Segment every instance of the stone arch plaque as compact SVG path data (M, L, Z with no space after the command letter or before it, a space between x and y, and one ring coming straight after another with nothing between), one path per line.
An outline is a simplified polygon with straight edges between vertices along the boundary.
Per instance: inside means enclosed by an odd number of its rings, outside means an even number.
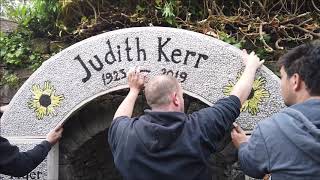
M198 99L210 105L221 98L227 96L243 70L243 66L241 58L241 50L214 38L201 34L185 30L161 27L140 27L119 30L106 33L92 37L71 46L44 62L40 68L32 74L19 90L10 103L9 111L5 112L1 120L1 135L9 138L24 139L42 138L53 128L64 121L75 111L93 99L107 93L127 87L126 73L131 66L144 66L147 73L151 76L158 74L168 74L176 77L181 83L185 93ZM262 67L258 73L249 99L244 105L238 121L245 130L252 130L258 121L270 116L278 111L284 106L279 91L279 80L267 67Z

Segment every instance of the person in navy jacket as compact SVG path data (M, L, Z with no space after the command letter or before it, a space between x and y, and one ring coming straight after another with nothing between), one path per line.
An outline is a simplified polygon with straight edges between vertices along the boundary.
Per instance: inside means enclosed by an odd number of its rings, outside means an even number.
M3 174L12 176L21 177L26 175L38 166L46 157L52 146L57 143L60 138L62 134L63 128L59 126L50 131L47 135L46 139L32 149L28 151L24 152L20 152L18 147L10 144L8 140L0 135L0 174ZM0 112L3 113L8 107L7 105L0 107Z
M177 79L171 76L162 75L153 77L145 84L145 76L140 72L139 68L131 69L128 74L128 82L130 89L129 93L117 110L108 133L108 139L114 159L115 165L125 180L174 180L211 179L208 167L208 159L211 153L215 152L217 147L217 143L232 129L232 124L239 115L241 106L250 94L256 71L263 63L254 53L248 54L244 51L244 58L246 66L243 74L233 89L230 96L219 100L211 107L206 108L188 115L184 113L184 106L183 91ZM145 85L145 94L147 102L151 109L145 111L145 114L139 117L131 117L135 103L139 93Z

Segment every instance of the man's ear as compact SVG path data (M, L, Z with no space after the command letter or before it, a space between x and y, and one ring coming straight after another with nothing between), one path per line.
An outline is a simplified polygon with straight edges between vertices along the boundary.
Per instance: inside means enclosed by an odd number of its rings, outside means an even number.
M177 92L174 92L172 96L172 100L174 105L177 106L178 106L180 102L179 101L179 100Z
M294 91L299 91L301 89L303 81L300 75L296 73L294 74L293 74L291 78L289 79L291 79L292 87Z

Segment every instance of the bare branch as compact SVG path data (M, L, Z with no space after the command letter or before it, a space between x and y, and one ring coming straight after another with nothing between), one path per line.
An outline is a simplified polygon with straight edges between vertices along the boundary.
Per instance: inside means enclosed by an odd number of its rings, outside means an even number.
M313 20L313 18L309 18L308 20L304 21L297 26L301 26Z
M293 21L302 17L304 17L310 14L310 12L305 12L307 13L304 13L289 19L280 23L280 25L283 25Z
M263 12L267 17L267 19L269 19L269 15L266 10L262 3L261 4L260 0L252 0L255 2L259 5Z
M279 42L283 41L282 40L282 38L279 38L275 43L276 50L277 49L283 50L285 48L281 46L279 46Z
M301 31L306 32L304 33L308 33L319 38L320 38L320 33L315 33L311 31L305 29L299 26L291 24L288 24L288 27L292 27L300 30Z
M86 1L88 4L92 9L94 13L94 18L95 16L94 20L94 23L97 23L97 13L95 8L92 3L88 0Z
M318 8L314 2L314 0L311 0L311 2L313 6L318 13L320 13L320 9Z
M264 38L263 35L264 34L263 29L263 25L266 23L260 23L259 30L260 39L264 45L265 46L265 50L268 52L273 52L274 51L273 48L272 48L266 43Z

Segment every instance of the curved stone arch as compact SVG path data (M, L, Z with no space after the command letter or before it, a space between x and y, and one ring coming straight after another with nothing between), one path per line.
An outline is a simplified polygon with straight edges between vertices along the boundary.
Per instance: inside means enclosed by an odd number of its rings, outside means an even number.
M87 99L83 101L72 109L69 112L65 117L63 117L61 121L57 123L56 127L57 126L65 123L65 121L75 112L79 109L84 106L88 103L97 98L99 98L99 97L112 92L128 88L128 85L121 85L114 88L112 88L94 95ZM192 92L185 90L183 90L183 94L184 93L201 101L206 104L210 106L213 104L204 98Z
M69 47L48 60L34 73L30 77L20 89L10 103L10 109L2 115L1 132L4 136L43 136L56 125L65 121L72 113L91 100L106 93L125 88L126 80L125 73L130 66L144 65L150 76L163 73L175 75L181 82L186 93L210 105L217 100L225 96L224 88L235 83L237 77L242 67L240 50L224 42L205 35L185 30L161 27L138 27L109 32L86 39ZM258 75L261 88L270 92L269 97L262 99L254 110L255 116L247 112L242 113L238 120L245 129L252 129L258 121L269 116L283 107L281 96L277 91L279 87L279 79L264 66ZM45 113L55 110L56 116ZM43 112L43 107L47 107ZM33 112L38 109L38 113Z
M129 87L126 85L121 85L117 87L116 87L100 93L96 94L96 95L89 98L79 104L71 110L70 111L61 121L56 124L56 126L58 126L62 124L65 124L73 114L79 110L84 107L92 101L96 99L99 99L100 97L110 93L115 92L121 90L127 89ZM198 95L188 91L183 90L183 93L200 101L209 106L213 105L211 103L202 97L198 96ZM112 117L110 116L110 122L107 122L107 126L103 129L109 128L112 120ZM84 140L83 138L82 144L86 142L88 140ZM105 113L108 115L110 115L111 114L109 113ZM116 109L118 107L115 107L115 111ZM96 135L95 133L94 135Z

